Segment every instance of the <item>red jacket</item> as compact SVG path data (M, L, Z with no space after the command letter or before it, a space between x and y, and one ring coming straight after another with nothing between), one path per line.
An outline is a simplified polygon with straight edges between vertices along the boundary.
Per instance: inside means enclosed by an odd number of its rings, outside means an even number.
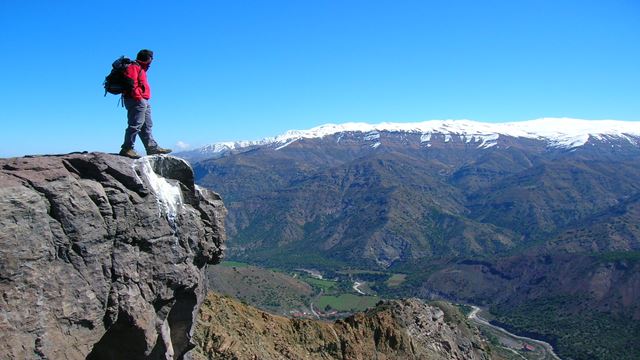
M133 80L133 88L131 92L127 95L136 100L150 99L151 95L150 87L147 80L146 69L148 66L141 65L138 61L134 62L126 68L125 75Z

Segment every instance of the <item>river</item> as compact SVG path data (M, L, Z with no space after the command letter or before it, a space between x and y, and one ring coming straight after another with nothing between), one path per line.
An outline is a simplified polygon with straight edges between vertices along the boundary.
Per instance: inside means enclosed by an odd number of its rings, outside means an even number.
M550 358L556 360L561 360L559 356L555 353L552 346L548 343L540 340L534 339L528 337L520 336L514 334L501 327L492 324L486 320L477 315L481 309L479 307L471 305L473 309L469 314L468 317L471 321L479 325L485 326L490 328L506 337L510 339L515 339L522 342L537 344L543 348L545 352L549 356L544 358ZM512 347L504 347L506 348L522 357L523 359L527 359L514 350Z

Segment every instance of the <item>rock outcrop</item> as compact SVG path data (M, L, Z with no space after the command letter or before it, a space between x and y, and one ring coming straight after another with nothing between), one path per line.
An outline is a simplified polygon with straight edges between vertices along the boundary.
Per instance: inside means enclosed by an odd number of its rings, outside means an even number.
M467 323L465 318L451 306L443 303L436 306L428 305L416 299L386 301L369 310L332 323L320 321L287 318L270 314L241 303L237 300L210 293L202 307L194 338L198 345L193 352L193 358L198 360L211 359L258 359L262 360L291 359L303 360L322 359L358 360L383 359L477 360L490 358L490 351L479 335L478 331Z
M223 222L226 211L219 195L194 185L192 169L183 160L168 156L153 156L135 160L102 153L79 153L70 155L0 159L0 352L5 359L182 359L193 346L191 338L198 309L205 296L205 266L221 261L225 236Z

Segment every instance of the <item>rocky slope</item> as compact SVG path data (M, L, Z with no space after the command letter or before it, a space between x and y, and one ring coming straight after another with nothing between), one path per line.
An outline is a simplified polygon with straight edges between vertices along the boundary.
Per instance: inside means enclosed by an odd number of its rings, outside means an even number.
M0 159L0 342L1 357L11 359L180 359L193 347L191 336L195 316L205 294L205 266L220 261L225 237L223 222L226 211L218 194L194 186L192 169L181 159L162 156L146 157L137 161L97 152L56 156Z
M375 308L332 323L308 320L290 319L269 314L243 304L236 300L211 293L204 303L198 322L195 338L198 345L193 354L194 359L259 359L263 360L278 359L350 359L426 359L459 360L489 359L490 355L486 345L479 337L478 333L452 308L442 304L442 308L427 305L416 299L382 302Z

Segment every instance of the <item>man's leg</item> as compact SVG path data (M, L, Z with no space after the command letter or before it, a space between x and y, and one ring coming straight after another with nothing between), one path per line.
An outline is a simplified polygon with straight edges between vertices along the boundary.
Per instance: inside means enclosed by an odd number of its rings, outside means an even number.
M140 130L139 134L142 141L145 147L147 155L160 154L168 154L173 150L160 147L155 140L152 133L153 123L151 112L151 106L148 101L146 101L145 117L145 121Z
M147 106L146 101L138 101L125 97L124 102L127 112L128 126L125 131L124 141L122 147L123 150L132 149L134 148L136 137L141 130L145 122L145 115Z
M152 149L158 148L158 145L154 139L152 133L153 123L151 113L151 106L148 100L143 100L146 105L144 112L144 122L141 127L139 131L139 135L147 152Z

